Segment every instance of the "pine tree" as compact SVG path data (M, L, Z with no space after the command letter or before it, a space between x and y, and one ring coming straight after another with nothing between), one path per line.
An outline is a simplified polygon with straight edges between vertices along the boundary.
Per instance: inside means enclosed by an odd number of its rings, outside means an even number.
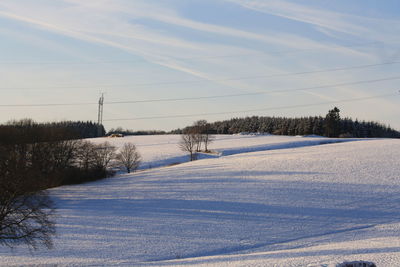
M329 110L329 111L325 118L324 129L325 130L324 132L325 136L330 137L338 137L340 133L340 121L341 121L339 112L341 111L336 107L333 108L335 109Z

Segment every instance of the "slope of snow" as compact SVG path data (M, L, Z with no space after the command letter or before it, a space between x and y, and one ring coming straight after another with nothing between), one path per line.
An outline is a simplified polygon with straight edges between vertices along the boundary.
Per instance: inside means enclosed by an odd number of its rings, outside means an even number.
M387 139L301 147L236 154L163 168L141 171L132 175L126 175L82 185L66 186L50 190L58 206L57 233L54 250L41 250L31 253L22 247L12 251L6 248L0 248L0 266L42 264L73 265L168 266L173 265L222 266L333 266L344 261L363 260L375 262L379 266L396 266L400 261L400 164L400 141ZM213 145L222 155L231 148L246 151L246 147L282 148L282 142L292 145L296 137L240 136L224 136ZM135 142L150 163L151 155L145 147L158 153L156 148L152 148L150 137L148 143ZM309 139L297 138L301 142Z
M208 147L215 153L209 154L200 153L199 158L213 158L222 155L230 155L248 152L262 151L276 149L282 149L292 147L312 146L322 144L353 141L361 139L351 139L329 138L315 136L307 137L295 136L253 135L217 135L215 141ZM118 148L122 147L125 143L130 142L135 144L143 159L140 169L145 169L163 166L167 166L172 164L181 163L189 161L188 155L179 148L180 135L157 135L153 136L127 136L123 138L97 138L88 140L94 143L108 142L112 145Z

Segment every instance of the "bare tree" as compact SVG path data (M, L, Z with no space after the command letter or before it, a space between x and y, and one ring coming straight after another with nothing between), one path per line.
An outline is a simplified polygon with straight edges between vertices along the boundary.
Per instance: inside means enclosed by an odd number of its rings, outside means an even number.
M201 147L203 142L203 138L201 134L199 133L195 133L197 134L194 134L196 146L195 147L195 152L201 152Z
M111 161L116 157L115 151L117 149L108 142L104 142L94 147L94 159L95 165L97 168L108 169L109 166Z
M190 156L190 161L192 161L196 159L196 155L195 151L198 143L198 139L195 133L191 132L184 134L181 135L181 139L179 143L179 146L183 152L188 152Z
M196 152L200 152L201 151L201 147L203 140L202 132L204 125L205 121L204 120L201 120L194 122L192 126L190 127L188 131L192 133L194 135L196 144L195 149Z
M212 135L210 133L210 124L205 120L199 120L195 122L194 122L192 127L188 130L194 134L195 134L196 142L196 152L200 152L202 144L204 144L204 151L209 153L208 146L214 139Z
M132 172L130 171L135 171L139 166L141 161L141 157L134 144L132 143L126 143L121 149L116 158L118 163L125 167L128 173Z
M42 244L49 248L53 247L51 237L55 234L54 219L54 208L53 203L44 189L65 184L80 183L105 178L107 174L106 169L112 158L115 149L108 144L95 145L78 140L70 140L74 136L64 129L56 129L36 126L32 121L25 120L20 122L16 122L12 125L0 127L0 245L6 245L12 247L19 244L24 244L34 248Z
M45 192L39 192L25 193L22 195L16 196L14 191L12 194L2 194L0 201L0 244L6 245L11 247L18 244L26 244L36 249L39 244L42 244L48 248L52 248L52 241L51 236L55 234L55 230L54 223L52 219L54 211L53 203Z
M96 151L95 146L94 144L88 141L83 141L79 146L76 153L77 153L77 159L80 166L83 170L88 171L95 163L95 158L94 156Z
M202 141L204 144L204 150L205 152L209 152L208 147L208 145L214 141L214 137L210 132L210 125L207 121L203 121L205 122L202 125L202 129L201 133L202 137Z
M19 244L25 244L36 249L39 244L42 244L49 248L53 247L51 238L55 233L54 221L52 220L54 211L53 203L46 193L39 190L43 185L38 171L26 163L28 155L25 148L29 146L22 144L18 145L0 145L0 244L12 247Z

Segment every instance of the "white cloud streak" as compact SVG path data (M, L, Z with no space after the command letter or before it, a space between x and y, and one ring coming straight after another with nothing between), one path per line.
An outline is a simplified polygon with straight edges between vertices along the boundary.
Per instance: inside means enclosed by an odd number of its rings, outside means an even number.
M379 59L379 55L371 54L352 47L343 47L300 33L270 29L262 31L250 28L246 30L228 26L201 22L186 17L175 9L173 5L169 6L162 1L86 0L44 0L39 3L35 1L19 1L5 0L0 3L0 17L24 23L27 25L74 39L119 49L133 55L141 57L153 64L205 80L214 80L237 76L243 76L242 72L255 73L282 73L300 69L306 70L323 68L328 61L339 66L359 64L359 61L368 62ZM358 16L318 9L285 1L235 0L217 0L228 2L250 12L254 11L275 16L282 19L305 23L331 39L340 39L341 34L353 36L358 40L374 40L385 41L393 37L393 33L399 29L399 22L365 18ZM275 88L280 85L276 82L267 83L261 80L256 82L238 81L221 81L215 82L228 90L249 91L270 86ZM318 56L311 53L295 55L284 63L284 58L267 52L273 50L298 50L305 49L311 51L320 51ZM255 57L244 60L240 57L227 60L206 59L207 56L235 55L260 53L260 58ZM292 78L281 82L287 86L294 87L309 86L315 81ZM189 30L198 37L195 41L176 30L176 28ZM315 92L307 92L322 99L331 99L331 97ZM336 81L337 75L327 75L319 79ZM185 59L198 56L201 60L189 61ZM347 88L345 90L357 92L357 89ZM205 36L209 37L207 42L201 38ZM164 27L153 26L160 24ZM386 27L389 23L393 27Z
M389 38L392 42L394 37L398 37L394 33L400 29L400 22L396 20L392 20L369 18L357 15L335 12L312 7L307 5L301 5L282 0L225 0L225 1L237 4L249 9L260 12L289 19L319 27L316 29L322 29L356 36L362 38L370 38L374 40L386 41ZM386 27L386 25L391 25L391 27Z

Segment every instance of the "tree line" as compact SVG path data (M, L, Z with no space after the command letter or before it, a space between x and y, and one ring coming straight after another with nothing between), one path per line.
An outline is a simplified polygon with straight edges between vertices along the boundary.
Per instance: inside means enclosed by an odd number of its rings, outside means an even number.
M52 122L38 123L30 119L24 119L20 120L16 120L10 121L4 124L0 125L0 132L10 127L15 128L34 128L39 130L44 128L47 129L53 129L56 131L60 130L64 130L70 134L69 138L77 139L90 138L100 137L105 136L106 132L104 126L98 124L91 121L70 121Z
M391 127L378 122L354 120L350 118L340 118L339 109L335 107L334 109L330 110L325 117L319 116L302 117L298 118L277 117L255 116L241 118L237 118L209 123L209 128L208 130L210 134L235 134L244 132L257 133L268 133L278 135L288 135L292 136L299 135L316 135L332 137L379 138L400 138L400 132L393 129ZM192 125L184 128L171 131L174 134L182 134L190 131Z
M167 134L167 132L160 130L140 130L136 131L128 129L123 129L122 127L118 127L116 128L111 128L107 133L107 135L117 134L121 134L125 136L136 135L136 136L147 135L162 135Z
M0 244L11 246L22 243L35 248L40 244L50 248L52 244L51 236L55 234L54 221L54 206L44 189L69 184L76 184L101 179L113 175L114 164L125 167L128 172L133 171L140 165L140 155L133 144L128 143L117 153L115 148L108 143L94 144L88 141L77 139L80 135L75 130L62 125L59 127L54 124L37 124L30 120L23 120L9 123L0 127Z

